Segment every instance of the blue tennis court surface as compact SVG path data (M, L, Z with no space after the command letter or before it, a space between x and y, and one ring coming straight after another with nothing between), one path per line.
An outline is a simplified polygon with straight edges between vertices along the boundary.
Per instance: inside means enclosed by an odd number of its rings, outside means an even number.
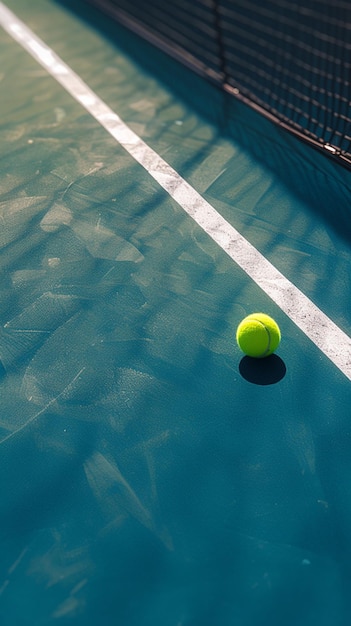
M348 626L351 618L351 446L349 357L339 367L288 317L289 302L279 307L152 176L18 43L0 28L1 72L0 91L0 326L0 473L0 619L3 626L40 626L58 624L99 626ZM350 298L350 207L351 173L236 104L223 122L222 97L199 79L78 1L74 13L62 2L10 0L7 7L68 65L110 109L282 274L348 338L351 333ZM242 356L235 343L235 328L244 316L259 309L275 317L283 339L276 355L259 363Z

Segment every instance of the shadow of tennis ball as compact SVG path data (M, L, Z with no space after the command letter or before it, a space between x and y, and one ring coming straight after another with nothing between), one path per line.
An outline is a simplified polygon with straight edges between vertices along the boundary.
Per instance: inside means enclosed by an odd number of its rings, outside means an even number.
M275 354L273 354L265 358L260 359L244 356L240 362L239 366L239 370L242 377L249 382L259 385L270 385L278 383L279 381L283 379L286 373L286 367L284 361Z

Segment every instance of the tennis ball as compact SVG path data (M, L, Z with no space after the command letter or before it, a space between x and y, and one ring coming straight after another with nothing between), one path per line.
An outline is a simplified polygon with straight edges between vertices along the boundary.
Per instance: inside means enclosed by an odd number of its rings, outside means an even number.
M262 358L271 355L278 347L281 339L281 335L279 327L273 318L263 313L253 313L242 320L238 326L236 334L236 339L239 347L246 355L257 358Z

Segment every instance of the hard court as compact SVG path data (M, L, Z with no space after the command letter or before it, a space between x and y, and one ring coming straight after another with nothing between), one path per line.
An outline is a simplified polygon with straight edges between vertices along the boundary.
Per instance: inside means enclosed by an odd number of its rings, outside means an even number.
M5 29L0 27L0 363L0 619L2 626L283 626L347 626L351 618L351 449L350 380L351 172L275 126L240 103L229 101L202 79L83 2L7 0L6 7L45 44L50 66L53 51L124 124L150 148L142 164ZM276 355L258 362L243 356L236 345L235 330L243 316L261 310L276 318L283 335ZM209 206L268 261L273 273L266 275L264 262L260 285L218 242L211 218L202 217ZM185 205L191 189L207 230L183 208L168 180L164 162L181 177ZM337 355L337 363L315 342L315 309L330 321L321 334ZM290 308L311 321L305 333L289 314ZM285 277L288 287L280 290L274 270ZM252 257L253 274L259 270L259 257ZM305 305L293 306L300 293Z

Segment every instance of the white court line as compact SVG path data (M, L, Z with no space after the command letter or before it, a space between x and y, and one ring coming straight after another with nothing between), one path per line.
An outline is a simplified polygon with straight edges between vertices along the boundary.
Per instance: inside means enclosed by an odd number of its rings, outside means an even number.
M64 87L66 91L88 111L105 129L168 193L198 224L256 283L339 369L351 381L351 339L307 297L281 273L232 226L168 164L127 126L86 84L77 74L0 1L0 25L15 40Z

